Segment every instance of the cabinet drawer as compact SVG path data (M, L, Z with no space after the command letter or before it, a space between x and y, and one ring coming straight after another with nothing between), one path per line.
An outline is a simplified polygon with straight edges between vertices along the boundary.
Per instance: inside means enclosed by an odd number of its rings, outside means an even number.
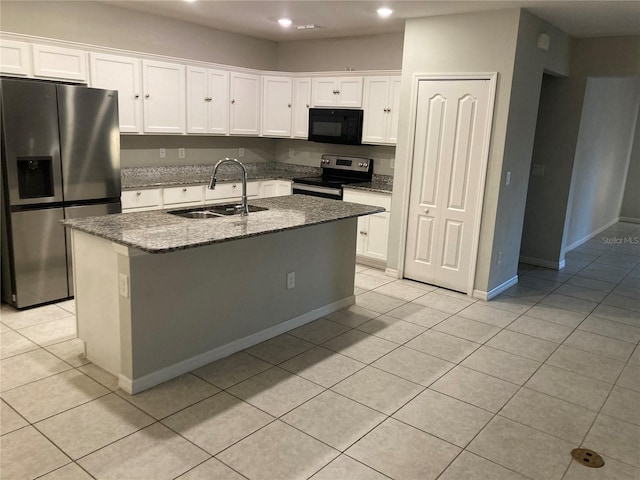
M163 188L163 204L166 205L183 203L202 202L203 198L203 186L199 185L194 186Z
M126 209L146 207L160 207L161 197L160 189L144 189L140 190L132 190L122 191L121 195L122 209Z
M344 188L343 200L354 203L377 206L380 207L385 208L386 211L390 211L391 207L391 194L375 193L351 190Z
M228 183L217 183L215 190L211 190L205 187L205 201L213 201L234 198L242 198L242 182L230 182ZM247 197L258 196L258 188L259 182L247 182Z

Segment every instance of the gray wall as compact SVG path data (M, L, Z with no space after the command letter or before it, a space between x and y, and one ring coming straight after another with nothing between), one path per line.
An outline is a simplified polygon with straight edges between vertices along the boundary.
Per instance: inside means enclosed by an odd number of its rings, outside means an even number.
M404 182L411 159L410 131L412 127L410 115L412 78L417 73L498 72L498 80L483 209L475 286L477 290L489 291L515 275L518 261L517 246L520 242L522 219L526 197L526 190L542 71L546 68L566 70L569 37L536 17L520 10L503 10L492 12L426 18L407 21L405 33L401 111L392 210L389 261L389 268L396 268L402 260L398 258L398 248L402 238L400 217L404 213L400 200L402 192L410 187ZM548 53L536 49L536 39L539 32L547 32L551 37L551 48ZM512 171L512 185L505 188L503 180L507 169ZM492 259L498 249L503 249L502 264L498 266Z
M376 35L330 39L282 42L277 47L278 57L277 68L282 71L345 71L350 69L357 70L400 70L402 66L402 57L404 33L393 33L392 34Z
M573 171L587 81L590 76L631 76L640 74L640 37L610 37L608 38L574 39L571 55L570 76L566 78L547 78L544 83L543 96L539 113L532 163L545 165L545 177L532 177L529 186L521 253L523 257L536 258L555 264L563 262L571 220L569 214Z
M191 136L149 135L121 135L121 167L128 167L171 166L176 165L214 165L219 159L227 157L237 158L244 162L254 163L266 161L275 161L275 150L276 140L268 138ZM185 148L185 159L179 159L178 153L178 148ZM160 148L166 148L166 158L160 158ZM240 146L245 149L245 156L240 158L239 151Z
M283 139L276 142L275 160L279 162L318 167L320 164L321 154L339 154L366 157L374 159L374 173L384 175L393 175L394 171L393 166L396 148L392 146L382 146L366 145L358 146L325 144L309 142L305 140L287 140Z
M634 137L634 142L632 148L624 195L620 213L622 219L630 220L632 219L640 224L640 110L639 110Z
M174 57L267 70L275 70L277 65L277 44L273 42L232 33L224 32L181 21L89 1L2 1L1 31L25 34Z
M588 79L574 162L571 191L570 206L568 213L569 227L566 243L568 248L584 239L588 239L594 234L618 219L624 191L640 101L640 78L628 77L618 78L603 77Z

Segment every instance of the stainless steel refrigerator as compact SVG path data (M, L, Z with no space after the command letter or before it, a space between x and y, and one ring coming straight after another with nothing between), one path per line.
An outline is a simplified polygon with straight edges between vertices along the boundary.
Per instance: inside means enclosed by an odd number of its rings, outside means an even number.
M2 261L2 301L22 308L59 300L73 296L70 239L59 221L65 219L121 212L120 147L117 102L117 92L70 85L15 79L1 79L0 84L2 152L1 239Z

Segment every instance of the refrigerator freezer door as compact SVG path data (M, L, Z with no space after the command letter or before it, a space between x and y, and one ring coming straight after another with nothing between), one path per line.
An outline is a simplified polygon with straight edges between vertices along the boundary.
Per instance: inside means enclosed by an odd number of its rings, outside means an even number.
M99 216L116 213L121 213L121 202L116 202L114 203L100 204L69 207L65 208L65 219L73 219L92 216ZM71 237L69 229L65 229L66 233L68 276L69 296L74 296L73 273L72 253L71 244Z
M64 184L64 202L71 202L95 199L119 198L121 193L120 164L120 142L118 120L117 91L94 89L77 86L57 85L60 131L60 143Z
M11 244L13 251L15 294L15 305L20 308L52 301L68 297L67 267L66 260L65 235L64 229L60 223L64 213L62 208L50 208L15 212L11 213Z
M10 206L41 204L63 201L57 109L56 86L52 84L38 83L21 80L1 79L2 101L2 140L6 165L6 187L8 192Z

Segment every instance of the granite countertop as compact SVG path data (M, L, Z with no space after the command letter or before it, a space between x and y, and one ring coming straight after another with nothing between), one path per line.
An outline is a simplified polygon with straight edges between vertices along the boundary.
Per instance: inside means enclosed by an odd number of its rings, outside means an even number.
M183 165L179 166L141 167L121 168L122 190L133 189L203 184L209 184L213 170L213 165ZM318 176L322 173L319 167L311 167L273 162L262 162L260 163L245 163L248 175L248 180L282 179L290 180L297 177L312 176ZM241 177L239 169L231 164L222 164L217 173L218 182L226 182L239 181Z
M173 215L164 210L135 213L115 214L98 217L89 217L62 221L65 227L88 233L124 246L136 248L149 253L163 253L229 241L356 217L384 211L383 208L303 195L286 196L252 200L248 204L267 208L268 210L252 213L244 217L237 215L205 219L189 219Z
M380 193L384 193L391 194L393 187L393 177L385 175L378 175L374 174L372 181L363 183L351 184L345 185L344 188Z

